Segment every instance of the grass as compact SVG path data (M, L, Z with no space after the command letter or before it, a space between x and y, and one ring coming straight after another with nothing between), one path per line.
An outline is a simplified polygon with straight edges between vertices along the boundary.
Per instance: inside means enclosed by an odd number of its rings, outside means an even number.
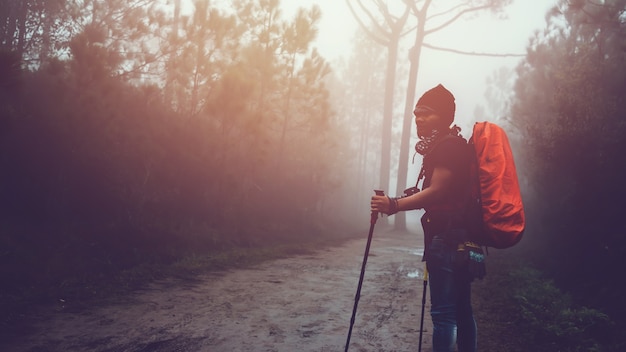
M485 279L474 284L473 300L476 317L479 328L478 332L479 350L497 352L501 351L512 352L534 351L539 352L603 352L624 351L624 340L618 332L620 331L605 313L591 308L577 305L570 296L557 288L552 280L543 276L540 271L524 263L511 258L504 252L490 253L488 260L488 274Z
M265 261L294 255L311 253L319 249L340 244L351 238L350 236L333 237L329 236L318 236L318 237L285 244L276 244L259 247L233 247L216 251L199 252L190 250L167 254L166 258L156 256L144 255L138 264L124 270L112 271L107 273L97 272L79 275L67 275L61 280L45 283L23 283L9 287L3 286L0 292L0 311L3 315L0 319L0 330L7 334L22 318L27 318L30 312L38 308L77 311L94 305L123 299L127 294L156 280L170 278L185 280L193 280L200 274L212 271L248 267Z

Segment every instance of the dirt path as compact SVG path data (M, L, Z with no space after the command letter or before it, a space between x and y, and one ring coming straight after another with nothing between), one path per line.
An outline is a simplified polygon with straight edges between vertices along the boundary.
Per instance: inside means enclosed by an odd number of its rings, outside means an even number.
M29 333L10 345L0 346L1 351L76 351L144 352L153 351L344 351L366 240L366 234L362 239L351 241L340 247L321 251L317 253L272 261L252 268L202 276L197 282L159 282L133 294L125 303L98 307L78 313L60 311L50 316L40 316L28 329ZM417 351L423 285L422 276L421 248L422 240L419 236L377 231L372 243L349 351ZM431 329L427 302L423 351L430 351Z

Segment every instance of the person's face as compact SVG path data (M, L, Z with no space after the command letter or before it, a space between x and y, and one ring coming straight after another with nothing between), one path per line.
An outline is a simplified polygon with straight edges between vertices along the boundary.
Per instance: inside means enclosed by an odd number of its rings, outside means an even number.
M417 113L417 111L414 111L415 120L417 131L418 136L429 136L435 129L439 128L441 123L439 115L434 112L423 112Z

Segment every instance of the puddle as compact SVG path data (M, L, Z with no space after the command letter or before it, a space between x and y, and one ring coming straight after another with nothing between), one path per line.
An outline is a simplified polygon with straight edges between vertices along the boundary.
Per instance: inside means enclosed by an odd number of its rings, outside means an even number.
M416 248L418 249L414 249L410 250L410 254L418 256L423 257L424 253L424 249L422 248Z
M407 252L412 255L423 257L424 253L424 249L420 247L411 248L401 247L389 247L386 249L393 251L398 251Z
M420 278L422 276L421 271L417 270L415 271L414 271L407 273L407 277L410 278Z
M423 271L421 270L416 270L408 273L407 276L409 278L414 278L416 279L423 278ZM422 248L418 248L410 250L410 254L423 258L424 254L424 249Z
M423 278L423 269L414 269L418 263L413 263L416 265L411 265L411 267L405 267L404 265L400 265L397 269L397 273L401 275L405 275L411 279L418 279ZM392 252L399 251L407 253L413 256L419 257L419 259L414 259L421 261L424 255L424 249L420 247L414 247L410 248L406 247L388 247L384 249Z
M423 278L423 270L421 269L414 269L414 267L410 268L406 268L404 265L400 265L397 270L398 273L407 277L411 279L416 279Z

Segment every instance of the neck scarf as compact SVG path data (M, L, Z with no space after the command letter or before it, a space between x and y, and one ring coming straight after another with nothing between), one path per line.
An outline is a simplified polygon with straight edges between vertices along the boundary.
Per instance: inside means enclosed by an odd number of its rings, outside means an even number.
M440 134L439 130L433 129L435 130L432 130L431 134L427 136L421 136L419 137L420 139L415 146L415 148L416 152L422 155L422 156L428 153L434 144Z
M432 148L436 143L439 136L442 135L439 131L435 129L429 136L419 136L420 139L415 146L416 152L413 157L413 164L415 161L415 157L418 153L423 156L427 154ZM461 128L455 125L450 129L445 131L443 135L447 133L452 135L461 137L460 130L461 132ZM416 187L417 188L421 179L425 176L425 171L426 171L424 163L423 163L417 180Z
M427 154L430 150L436 143L437 139L442 135L449 134L461 137L461 128L454 124L450 129L446 129L443 133L436 129L432 130L431 134L428 136L424 136L420 135L419 138L420 139L417 143L415 147L416 153L423 155Z

